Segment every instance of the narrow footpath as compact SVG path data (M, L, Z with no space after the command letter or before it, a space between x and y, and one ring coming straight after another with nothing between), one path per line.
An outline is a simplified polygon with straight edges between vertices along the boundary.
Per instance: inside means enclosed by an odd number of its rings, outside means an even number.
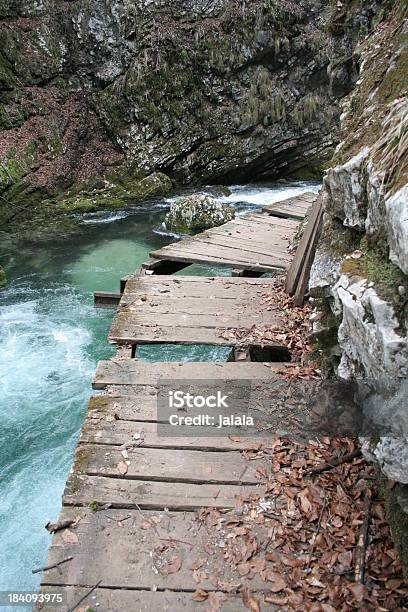
M118 307L108 338L118 348L114 358L98 363L92 387L102 393L91 398L64 494L58 523L47 527L54 532L40 593L63 592L65 611L111 611L202 610L234 612L239 610L310 609L325 611L361 609L398 609L402 595L399 565L381 507L370 490L373 469L364 462L353 441L325 439L300 445L278 436L279 423L288 425L291 415L282 407L269 427L258 427L258 436L188 434L160 435L166 420L157 405L162 380L176 386L187 381L219 382L238 391L238 404L245 403L246 391L239 395L241 381L250 381L251 402L259 414L267 414L279 383L286 383L301 366L303 337L292 323L302 304L321 219L321 204L314 194L307 193L158 250L134 275L122 280L120 294L96 293L95 300L99 307ZM137 348L143 344L223 345L231 348L229 360L223 363L171 362L146 363L137 359ZM231 276L206 277L173 275L195 262L230 268ZM365 530L378 534L367 554L364 537L362 553L355 550L370 506L370 521ZM370 589L361 574L370 561ZM38 610L62 609L51 604L38 604ZM261 277L270 271L281 276ZM299 243L299 223L304 229Z

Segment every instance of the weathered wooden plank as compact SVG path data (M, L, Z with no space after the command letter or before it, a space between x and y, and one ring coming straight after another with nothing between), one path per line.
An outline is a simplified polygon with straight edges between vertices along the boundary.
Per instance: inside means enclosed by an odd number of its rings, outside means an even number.
M216 546L212 555L205 552L204 545L208 543L209 538L207 530L201 527L193 513L152 512L146 511L109 509L93 512L88 508L64 508L60 518L64 520L78 517L79 521L73 532L77 538L77 543L73 544L65 542L63 532L57 533L53 538L47 563L51 565L71 555L73 560L57 569L49 570L43 577L43 585L63 585L92 586L101 581L96 597L101 590L110 589L134 589L135 602L141 590L150 590L163 599L155 599L159 606L151 608L154 612L164 607L168 594L162 592L163 588L175 591L189 591L190 598L198 586L194 571L194 563L200 559L201 580L199 587L211 591L217 591L217 582L211 582L212 577L218 578L220 582L234 584L267 590L268 586L258 574L252 580L241 578L234 567L222 561L223 549ZM168 565L176 555L178 559L178 571L167 571ZM140 608L133 604L129 607L120 608L115 605L108 611L127 610L135 612ZM222 567L222 575L216 568ZM200 605L195 602L194 611ZM94 603L92 609L98 609Z
M272 232L275 228L276 233L285 235L287 232L284 230L295 232L298 226L298 222L290 219L276 218L260 213L253 213L244 218L247 222L254 222L263 224L271 229ZM240 224L240 219L236 222Z
M262 493L263 488L256 485L247 486L216 484L198 484L140 480L129 480L122 478L115 478L70 474L67 483L63 498L63 504L69 506L86 506L97 504L101 506L108 504L111 508L142 509L162 510L166 508L179 511L193 511L205 507L234 508L240 498Z
M294 213L300 220L304 218L310 206L317 198L317 194L310 192L304 192L306 193L270 204L263 207L262 210L270 214L286 214Z
M217 234L198 240L193 246L194 251L197 244L202 245L213 246L217 248L221 247L222 249L226 248L239 251L243 258L247 256L252 258L256 258L260 255L263 257L268 256L277 257L280 259L289 258L289 255L285 251L285 246L280 243L274 243L272 239L270 242L258 242L244 239L240 237L230 236L220 236ZM179 243L179 246L189 250L188 247Z
M197 295L190 297L175 297L173 293L157 296L145 295L142 303L138 294L127 294L121 303L120 313L130 314L143 313L154 315L161 315L177 313L177 316L188 314L193 315L206 315L214 320L232 315L237 316L242 314L247 307L253 310L254 300L261 300L262 290L258 294L251 292L234 297L232 294L230 298L218 297L205 300ZM258 313L254 315L250 312L251 316L259 316L261 312L266 316L263 320L267 326L274 317L276 324L283 320L277 306L266 303L259 304ZM161 319L154 319L156 323L161 323Z
M139 320L136 324L128 319L122 320L119 316L112 325L109 334L109 341L114 344L169 344L177 343L185 345L193 345L236 346L249 345L253 346L280 347L284 346L281 342L274 339L254 336L250 328L244 322L239 328L236 320L219 324L219 326L192 326L179 321L175 328L172 323L149 326L146 321ZM192 325L194 316L190 318ZM264 329L269 332L269 326ZM254 325L257 319L253 319Z
M293 237L296 231L298 223L290 219L275 218L260 214L252 214L243 219L239 219L180 242L169 245L151 253L152 257L156 259L170 260L175 262L208 263L229 267L252 270L267 269L284 269L283 261L289 261L285 248ZM249 228L254 230L262 233L257 236L257 243L251 243ZM241 240L235 241L239 234L241 228L243 232Z
M272 282L269 278L259 279L252 279L232 278L227 276L223 277L189 276L177 276L165 275L160 277L152 276L148 277L130 278L126 287L126 292L134 293L142 289L149 289L153 287L162 288L187 285L192 284L204 287L214 287L219 286L222 290L228 286L239 287L266 285Z
M133 397L102 395L96 395L89 400L84 427L81 431L81 437L87 428L87 424L95 420L95 425L100 426L101 420L112 425L116 418L120 427L120 421L157 422L157 394L156 389L142 386L138 389L137 396Z
M265 253L253 253L239 249L239 247L225 247L212 244L203 240L196 240L190 247L182 243L174 244L168 252L171 253L172 259L176 256L181 257L191 254L191 257L205 256L218 261L219 260L226 265L226 262L233 261L241 262L242 264L257 265L257 266L264 265L271 267L275 265L275 260L282 261L286 260L286 253L283 252L276 255Z
M127 441L129 447L125 452L125 459L121 450L114 446L99 444L80 444L76 452L73 470L92 476L105 476L132 480L157 481L205 484L226 484L249 485L260 484L257 470L259 466L267 467L267 463L260 459L256 461L247 461L239 451L221 452L207 452L199 450L180 450L164 448L132 447L135 441L130 437ZM118 465L123 465L125 460L127 465L127 471L125 475L119 470Z
M300 196L304 199L312 203L314 202L319 194L314 192L305 192Z
M233 268L238 268L252 270L270 271L277 270L286 270L289 264L285 260L276 258L266 263L264 262L250 262L242 260L232 256L228 258L221 258L207 254L208 253L190 253L173 250L170 252L160 254L164 259L168 258L170 260L187 262L191 264L207 264L216 265L220 267Z
M316 224L318 224L320 219L322 207L321 198L318 198L314 204L306 227L304 231L298 247L294 256L292 263L289 268L286 276L285 287L286 292L290 295L293 295L296 289L308 249L316 228Z
M280 241L288 232L295 231L295 228L282 225L272 224L274 226L261 224L258 220L253 221L249 224L240 219L234 221L234 225L230 227L226 226L219 226L209 231L208 236L213 237L217 236L222 237L230 237L235 238L240 237L244 239L255 238L258 242L263 243L268 240L275 240ZM286 223L285 219L276 218L277 223L282 221ZM203 236L207 235L205 232Z
M267 213L273 216L297 220L300 221L304 219L311 204L305 201L304 203L298 201L294 202L287 202L289 203L283 202L276 204L271 204L263 207L263 212Z
M175 332L177 332L177 328L190 327L213 329L251 329L253 325L264 326L273 326L282 328L282 318L274 311L270 311L252 312L249 317L243 309L230 309L223 311L208 313L189 312L184 306L182 311L175 311L174 313L151 309L141 309L128 308L120 310L115 318L115 327L119 328L123 325L142 325L158 327L168 327L175 326Z
M103 292L94 292L94 303L95 307L100 308L116 308L120 301L121 297L121 293Z
M198 344L220 346L235 346L239 341L235 338L230 338L221 334L228 331L227 325L223 331L219 328L176 327L171 326L167 327L163 326L159 327L147 326L144 324L138 325L128 324L117 327L113 322L108 338L110 343L127 343L132 342L136 344L152 344L175 343L186 345L193 345ZM269 341L264 343L275 347L276 343Z
M321 205L310 239L308 247L304 257L303 266L299 275L297 287L295 293L295 304L302 307L309 282L310 272L315 254L316 248L320 233L323 213L323 209Z
M98 610L98 612L115 612L119 611L140 612L154 612L158 610L165 612L197 612L197 601L193 601L193 592L173 591L169 590L159 591L119 588L108 588L100 586L82 602L81 609ZM47 586L43 585L38 593L45 595L59 594L63 597L65 609L70 609L88 593L92 585L87 587L73 586ZM243 605L242 596L222 593L222 612L247 612L247 608ZM55 603L39 604L33 609L37 612L56 612ZM215 595L218 599L221 594L215 591ZM46 581L46 575L43 580Z
M251 379L273 380L275 372L284 369L288 364L275 362L266 364L262 363L242 362L209 363L195 362L182 363L178 362L147 363L134 360L123 360L119 362L112 359L108 361L99 361L93 382L93 389L102 389L109 385L132 385L137 383L147 385L157 385L160 380L185 380L189 379L198 380L234 380Z
M239 451L260 448L269 448L272 444L274 439L272 433L269 432L262 437L261 435L245 436L245 432L238 436L228 437L208 434L212 437L195 436L191 429L184 428L185 436L172 437L157 435L157 423L115 420L114 422L103 419L98 420L87 417L80 435L80 442L86 444L101 444L113 446L122 446L130 443L134 444L136 439L140 444L140 449L152 448L165 449L177 449L182 450L197 449L205 451ZM194 416L199 412L192 410L190 416ZM120 403L125 399L121 396ZM157 408L155 412L157 419Z

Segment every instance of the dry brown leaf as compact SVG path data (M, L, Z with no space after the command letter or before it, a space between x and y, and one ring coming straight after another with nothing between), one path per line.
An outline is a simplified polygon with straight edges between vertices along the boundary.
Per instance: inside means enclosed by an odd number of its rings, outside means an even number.
M191 568L192 570L196 570L201 568L206 562L206 560L204 559L197 559L192 563Z
M268 603L280 606L287 605L288 601L288 597L286 595L282 596L271 594L265 594L264 599L265 603Z
M222 609L221 608L223 602L227 601L227 596L222 593L216 592L210 592L207 600L209 607L209 612L218 612Z
M202 602L208 599L209 594L205 591L201 589L199 589L195 591L192 597L193 600L195 601Z
M182 560L180 556L174 555L169 560L161 569L161 573L164 575L167 575L176 573L181 569L182 565Z
M122 461L117 464L117 466L118 472L122 475L123 475L127 474L128 470L128 466L126 462Z
M360 602L363 601L365 594L365 589L364 585L360 584L352 584L354 585L349 585L348 588L352 594L355 599Z
M248 574L250 572L251 568L251 567L250 563L242 563L237 566L238 574L239 572L240 576L244 576Z
M253 597L251 593L248 588L244 588L242 591L242 598L244 606L252 612L260 612L260 608L259 601L257 598Z
M62 532L61 536L65 543L72 545L77 544L79 540L78 541L78 536L73 532L68 529L66 529Z

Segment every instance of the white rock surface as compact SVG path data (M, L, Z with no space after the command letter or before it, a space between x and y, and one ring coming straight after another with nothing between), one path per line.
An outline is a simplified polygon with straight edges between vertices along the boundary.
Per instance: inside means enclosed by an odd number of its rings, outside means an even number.
M326 210L334 216L342 219L345 226L364 230L367 210L367 197L365 175L365 163L369 154L369 149L365 146L359 153L343 165L334 167L328 171L324 179L324 202Z
M399 266L404 273L408 275L408 185L406 185L390 197L385 200L387 223L388 237L390 249L390 258L393 263Z
M354 277L350 278L344 273L333 288L335 314L343 318L338 333L339 344L342 350L342 356L338 373L343 378L360 375L370 378L377 378L383 376L397 378L408 375L408 338L397 333L399 324L392 306L378 296L374 288L367 285L366 279Z

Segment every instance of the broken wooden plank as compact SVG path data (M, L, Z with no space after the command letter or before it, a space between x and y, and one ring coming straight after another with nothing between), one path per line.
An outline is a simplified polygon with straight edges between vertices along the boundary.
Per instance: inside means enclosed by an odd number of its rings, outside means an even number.
M295 306L302 306L304 301L305 295L307 291L310 275L311 268L314 260L317 243L320 235L323 213L323 209L321 207L314 227L304 259L302 268L298 280L298 282L295 293Z
M285 290L289 295L293 295L295 293L303 267L309 251L309 247L311 242L316 233L316 228L320 222L322 211L322 205L321 198L318 198L314 204L307 224L300 241L292 262L286 275Z
M151 257L155 259L185 263L202 263L213 264L225 267L255 271L282 269L286 269L289 259L286 250L294 236L298 225L297 221L253 213L243 218L231 221L221 226L176 243L166 246L151 253ZM251 227L253 232L251 237Z
M179 263L152 258L142 263L142 270L149 271L156 275L168 275L173 274L187 267L187 265L183 263Z
M68 479L63 498L63 504L70 506L88 506L92 504L102 507L108 503L111 508L142 509L162 510L166 508L178 511L193 511L205 507L234 508L240 498L262 494L263 488L256 485L247 486L216 484L198 484L156 481L140 480L129 480L122 478L113 478L80 474L70 474Z
M114 446L101 444L80 444L76 452L73 470L92 476L103 476L134 480L176 482L202 484L225 484L250 485L259 484L259 477L257 470L259 466L267 467L267 463L260 459L256 461L247 461L239 451L221 452L207 452L199 450L184 450L180 453L177 449L131 446L135 442L134 438L129 438L127 450L122 450Z

